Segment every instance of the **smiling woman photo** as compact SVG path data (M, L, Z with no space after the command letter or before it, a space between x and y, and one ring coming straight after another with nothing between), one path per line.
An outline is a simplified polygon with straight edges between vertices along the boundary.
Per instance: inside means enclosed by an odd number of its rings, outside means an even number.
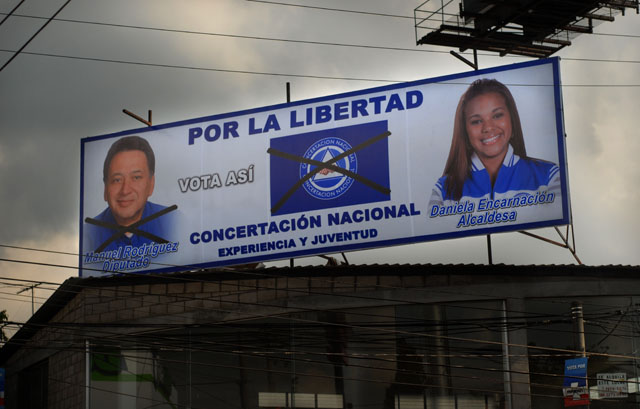
M510 91L505 85L494 79L479 79L474 81L460 99L454 119L453 136L449 154L442 177L435 183L429 203L429 207L436 205L446 205L464 200L494 199L513 197L519 195L531 195L541 191L557 194L560 192L560 172L556 164L527 156L521 123L515 101Z

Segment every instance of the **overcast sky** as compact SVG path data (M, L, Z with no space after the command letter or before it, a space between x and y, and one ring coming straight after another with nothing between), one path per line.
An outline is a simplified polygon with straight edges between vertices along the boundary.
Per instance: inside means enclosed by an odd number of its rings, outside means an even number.
M57 17L68 21L52 21L0 75L0 245L25 247L73 254L78 251L80 141L83 137L107 134L143 126L121 112L124 107L143 116L152 109L154 125L285 102L285 83L290 82L294 101L386 84L370 80L407 81L468 71L468 67L447 53L449 49L416 45L413 19L305 8L243 0L108 0L72 0ZM640 265L640 194L638 188L640 179L638 111L640 101L640 17L634 11L597 27L595 32L636 36L583 35L557 54L561 60L570 184L577 254L586 265ZM478 237L348 253L350 263L487 263L486 238ZM569 251L516 233L493 234L494 263L521 264L571 264L576 262ZM66 0L26 0L0 28L0 64L4 64L46 21L32 17L50 17ZM411 17L421 1L351 0L288 0L292 3ZM57 282L78 274L77 270L0 261L0 276ZM27 320L31 311L29 293L13 296L21 287L0 286L0 309L7 309L11 320ZM0 247L0 258L77 266L76 256ZM410 50L387 50L240 38L229 35L401 48ZM528 60L524 58L500 57L482 52L479 59L481 69ZM20 0L0 2L0 12L9 13ZM189 31L193 33L136 29L112 24ZM38 290L36 294L36 308L52 291ZM553 228L535 232L559 241ZM324 262L318 257L299 260L297 264L316 264ZM125 61L161 65L166 67L138 65L97 60ZM305 78L299 76L339 77L364 80ZM624 60L630 62L597 62L578 59ZM266 75L228 72L237 71L295 75ZM207 68L198 70L165 66L181 66ZM224 34L207 36L193 32Z

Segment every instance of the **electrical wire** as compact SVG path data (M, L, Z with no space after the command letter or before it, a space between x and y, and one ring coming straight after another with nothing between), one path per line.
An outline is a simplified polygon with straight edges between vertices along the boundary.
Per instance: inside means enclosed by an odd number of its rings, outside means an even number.
M232 352L240 348L258 355L277 354L290 355L294 349L296 354L329 357L337 355L356 360L361 359L371 359L392 362L397 361L380 358L384 356L406 356L395 352L383 354L378 353L365 355L361 353L323 353L316 350L299 350L305 345L299 341L306 338L310 340L326 339L328 343L343 341L329 338L324 327L316 325L312 326L296 326L295 339L296 345L288 348L279 348L272 346L270 350L265 350L265 345L259 345L254 342L258 339L266 339L269 345L281 343L286 346L290 341L290 326L273 328L264 323L249 323L243 326L235 325L224 327L213 325L215 332L201 332L207 325L185 325L181 331L197 330L198 341L192 343L208 347L187 347L184 343L184 335L179 335L174 332L163 335L153 334L145 334L134 336L130 333L105 331L100 324L65 325L61 322L51 326L36 324L39 328L63 331L69 334L70 338L56 338L55 343L65 344L84 336L93 341L97 340L103 342L110 340L105 346L116 346L120 348L135 346L154 347L174 350L196 352L229 352L228 350L210 349L209 346L232 348ZM450 357L476 358L514 356L525 356L521 355L487 354L483 352L475 352L462 356L449 354ZM348 338L349 344L371 343L372 339L367 332L360 334L361 342L351 334ZM392 336L380 340L385 345L395 349L396 336ZM234 340L241 337L252 342L240 344L228 342L226 338ZM418 351L438 348L426 345L411 345ZM323 341L305 346L326 348L327 343ZM268 329L269 338L260 338L259 334ZM119 328L133 328L135 324L129 326L115 324ZM549 355L534 354L531 356L560 356L559 354ZM449 345L447 349L451 350L462 349ZM423 357L427 355L420 353L409 355ZM21 323L9 322L9 324L26 325ZM539 375L554 375L546 373L535 373ZM230 331L226 333L220 330L226 328ZM486 368L469 368L479 370L486 370ZM521 371L510 371L514 373L526 373ZM412 361L401 361L401 363L412 363ZM47 347L54 341L49 340ZM357 351L362 351L362 347L358 347ZM404 337L407 341L412 338ZM114 328L114 324L107 327ZM381 351L377 347L375 351ZM573 353L566 356L574 356Z
M374 300L378 302L378 298L374 297L365 297L354 295L350 295L331 293L327 293L289 288L288 292L297 292L303 294L316 295L339 296L353 298ZM261 278L274 278L274 275L269 274L253 273L243 272L246 274L253 276L257 276ZM245 286L250 290L266 289L267 290L274 290L274 288L266 287L262 288L256 285L257 286ZM206 280L188 279L185 281L193 282L206 282ZM184 278L172 276L173 280L184 281L186 280ZM387 288L402 289L402 287L380 286L376 287ZM393 301L406 304L406 300L392 300L390 299L386 301ZM501 312L502 310L489 308L485 310L495 312ZM398 315L393 317L386 317L399 320L404 319ZM71 269L78 268L74 266L65 266L55 265L58 267L66 267ZM135 276L139 276L137 273L126 273ZM243 293L238 285L238 294ZM476 307L468 307L466 308L478 309L477 305ZM156 277L165 277L162 275L156 275ZM285 276L279 276L279 278L288 278ZM184 298L185 302L189 300L189 298ZM452 291L458 294L461 293L458 291ZM46 264L53 266L50 262ZM528 316L531 318L530 311ZM476 296L479 294L470 294ZM465 307L456 307L460 309ZM10 247L16 248L14 245ZM70 255L74 253L66 253ZM508 312L513 314L513 311ZM24 262L28 263L30 262L24 261ZM412 305L410 302L408 305ZM428 289L430 291L434 290Z
M395 83L404 82L400 80L366 78L346 77L300 74L290 73L280 73L261 71L240 70L204 67L191 66L172 64L150 63L127 60L121 60L91 57L84 57L50 53L30 52L23 51L22 54L51 57L75 60L79 60L141 66L161 68L183 69L187 70L228 73L269 76L297 78L332 80L372 82ZM5 49L0 49L3 52L13 52L13 51Z
M461 333L463 334L466 332L470 332L468 331L461 331L457 333ZM507 326L506 330L508 330L509 331L514 329L512 328L508 328ZM469 330L472 332L470 333L474 333L477 331L473 330ZM532 324L529 324L525 327L531 327ZM402 317L394 317L397 319L402 319ZM512 324L506 323L503 325L514 325ZM451 325L451 321L449 321L449 325ZM391 318L395 318L393 317L388 317ZM126 296L123 298L127 298ZM161 302L160 304L162 304ZM565 332L567 332L566 330ZM400 325L401 327L401 324Z
M288 3L272 1L260 0L245 0L248 1L258 3L263 3L273 5L278 5L295 7L318 10L347 13L369 15L387 17L399 18L404 19L409 19L413 20L415 16L398 15L383 13L370 12L354 10L332 8L316 6Z
M204 362L200 359L196 361L188 360L180 360L160 358L159 362L172 362L180 364L197 365L195 366L202 365L218 367L219 365L207 363ZM532 375L537 375L553 377L563 377L563 375L557 374L516 371L508 371L515 373L522 373ZM177 352L172 349L172 344L167 345L162 344L161 344L155 346L163 348L170 350L167 352ZM558 389L558 385L548 385L532 382L531 385L536 386L550 387ZM224 366L225 368L240 369L247 369L252 370L256 368L248 368L245 366ZM454 366L448 366L455 369L479 369L477 368L471 368L464 366L452 365ZM469 379L469 377L467 376L456 375L452 374L452 378L457 379ZM396 372L401 372L423 374L423 372L418 372L400 369L400 370ZM363 367L374 370L385 370L388 368L368 367ZM314 376L314 374L297 373L298 376ZM234 354L245 354L243 351L230 351ZM125 354L124 355L133 359L140 359L140 356L129 356ZM139 340L134 340L137 349L140 344ZM149 352L150 350L146 346L140 350ZM415 361L400 361L411 364L415 364ZM178 338L177 342L184 342L184 338ZM199 352L219 352L217 351L205 350ZM301 358L300 362L304 363L307 361ZM503 372L499 369L494 369L498 372ZM420 365L424 366L429 363L423 363ZM82 346L79 351L79 353L83 351ZM502 380L498 381L496 380L497 383L502 383ZM477 377L473 377L471 379L480 379ZM228 353L229 351L221 351L224 353ZM264 368L260 368L257 370L264 370ZM62 350L69 350L67 347ZM124 356L122 354L118 354L118 356ZM155 351L152 347L151 352ZM262 356L258 356L258 358L262 358ZM397 361L389 361L393 363ZM432 375L434 374L424 374L426 375ZM119 346L126 348L126 346ZM269 372L273 372L268 370L267 370Z
M54 21L80 24L132 29L139 30L181 34L186 34L202 36L225 37L225 38L255 40L287 43L313 45L371 49L397 51L425 53L432 53L449 54L449 51L418 48L390 47L371 45L316 41L258 36L232 34L189 30L147 26L125 24L73 19L57 19ZM46 19L43 17L21 14L15 14L16 17L35 19Z
M95 344L96 352L109 356L124 356L134 360L139 357L118 353L117 355L102 352L114 348L121 350L136 350L155 353L169 353L187 352L221 354L228 354L233 356L270 359L275 361L296 362L303 364L318 364L328 366L335 366L335 363L298 357L309 353L299 353L298 346L292 346L293 350L285 351L283 356L266 355L253 351L214 349L210 348L211 345L220 345L219 342L206 341L207 348L191 346L184 348L184 338L165 338L160 341L153 339L149 341L143 337L128 341L132 344ZM507 373L544 376L562 379L563 375L551 373L541 373L528 371L506 370L500 368L476 367L471 367L467 365L453 364L439 364L431 362L424 362L408 361L400 359L387 359L376 357L368 361L378 361L384 363L396 363L399 367L404 364L417 365L422 368L444 367L450 370L487 371L497 373ZM357 368L386 372L437 377L442 375L427 372L398 368L392 368L359 364L350 361L348 367ZM220 367L215 363L205 362L201 358L195 361L159 357L158 362L184 364L209 367ZM451 375L444 375L459 379L491 381L493 383L502 384L503 379L489 379L485 377L462 375ZM85 346L67 348L65 345L74 343L55 342L61 344L60 348L50 342L46 347L65 351L77 349L81 352ZM87 338L90 342L103 340L103 337L94 336ZM358 359L358 356L344 355L350 359ZM514 381L511 383L533 384L528 382ZM536 384L538 386L555 387L555 385ZM316 352L312 355L324 356L329 355ZM247 369L240 366L233 366L232 369ZM250 349L245 345L240 345L241 348ZM397 357L402 357L402 354L392 354ZM35 349L32 345L25 349ZM299 373L300 376L308 376L303 373ZM267 369L266 372L274 372ZM102 332L97 335L104 335ZM213 359L214 362L220 359ZM227 365L222 368L229 368Z
M188 352L265 359L288 364L295 362L301 364L313 364L322 367L334 367L336 363L303 357L307 355L326 357L332 355L315 352L299 352L297 344L293 350L265 354L261 352L250 351L246 345L235 345L243 350L234 349L228 350L216 348L221 343L209 342L206 347L192 346L184 347L185 338L166 338L161 341L136 338L135 345L130 346L121 344L112 345L94 344L97 352L107 356L124 356L135 360L136 356L100 352L114 347L120 350L129 350L133 348L140 351L162 353L181 353ZM387 359L379 357L366 359L369 361L384 364L394 363L400 366L407 364L422 367L442 367L455 370L463 370L498 373L508 372L512 373L525 374L521 371L505 371L501 368L473 367L456 364L441 364L411 361L400 359ZM382 373L388 372L411 375L425 375L424 371L399 368L394 368L361 364L354 361L363 359L357 356L343 355L350 360L348 367L378 371ZM219 367L214 363L206 362L201 359L192 361L166 357L162 357L157 360L162 363L184 364L207 367ZM480 378L476 376L464 375L457 375L456 378L463 379L490 381L497 384L501 384L503 379ZM69 350L66 346L70 343L56 342L47 346L62 351ZM97 337L86 338L92 343L101 339ZM541 373L540 375L547 375L551 377L558 377L562 375ZM244 369L235 365L232 369ZM34 350L33 346L29 346L25 349ZM513 383L521 383L526 384L526 382L517 381ZM442 376L434 374L426 374L433 376ZM71 350L78 349L71 346ZM213 359L215 363L218 359Z
M166 341L166 338L162 338L163 341ZM161 344L161 345L165 345L163 344L165 343ZM76 339L77 339L77 338L76 337Z
M71 0L67 0L54 14L54 15L49 18L46 23L39 28L29 39L25 44L10 57L8 61L0 67L0 72L14 60L28 45L52 20L68 5Z
M23 51L22 54L38 56L52 57L66 59L120 64L161 68L180 69L199 71L254 75L314 79L368 82L395 83L402 83L409 82L409 80L365 78L351 77L330 76L306 74L284 73L261 71L239 70L205 67L191 66L172 64L150 63L137 61L111 59L92 57L84 57L59 54ZM561 84L561 88L639 88L640 84ZM506 85L513 87L549 87L554 84L541 84L511 83ZM447 82L446 85L456 84L461 85L468 85L468 83L462 82ZM0 52L13 52L12 50L0 49ZM441 83L434 83L434 85L445 85Z
M9 13L5 14L5 17L0 22L0 26L21 6L24 2L26 0L21 0Z
M247 271L240 271L230 268L217 268L216 271L227 271L253 278L259 279L263 278L270 279L276 278L287 279L291 277L283 274L275 275L277 274L264 273L259 270ZM74 253L48 250L29 247L0 244L0 247L38 252L69 255L79 257L79 253ZM541 315L534 312L509 310L508 312L511 316L517 313L529 318L534 317L538 319L544 318L545 315ZM320 295L335 295L335 293L326 293L314 291L309 291L297 289L288 289L292 292L300 292L305 294ZM334 285L332 280L321 277L309 277L309 281L324 283L330 286ZM440 289L436 290L430 288L425 291L459 295L464 293L458 290L450 291ZM376 283L375 288L380 289L401 290L406 288L401 287ZM51 285L59 286L62 283L53 283L41 281L37 281L21 280L25 282L38 283L45 283ZM598 306L609 308L619 309L619 306L611 306L600 304L587 303L586 305ZM161 266L180 267L185 270L189 270L196 267L188 266L182 266L167 264ZM207 280L190 278L188 281L193 282L207 282ZM501 312L502 309L485 308L485 310L493 312ZM483 295L476 292L465 294L475 297ZM273 290L273 288L256 286L256 290L262 289ZM496 297L492 294L485 295L490 300L494 300ZM562 301L548 300L544 300L545 303L557 303ZM54 267L64 267L61 265L55 265L48 263L46 265ZM74 266L67 266L67 268L76 270L80 267ZM173 280L184 281L183 278L173 277ZM362 296L357 296L349 295L349 297L362 299ZM153 276L160 278L166 276L161 274ZM140 276L136 273L125 273L134 276ZM30 263L29 261L21 260L20 262ZM152 276L147 274L148 277Z
M409 335L413 335L427 339L445 339L451 341L472 342L487 345L496 345L500 346L505 345L512 347L517 347L540 350L567 353L578 353L574 350L548 347L504 343L499 341L482 340L422 333L415 333L398 330L392 330L381 328L376 328L371 330L379 333ZM268 315L251 313L241 319L269 318L291 322L312 323L350 329L357 329L361 330L367 328L360 325L346 324L317 320L313 320L296 317L285 317L277 315ZM589 352L588 356L599 356L616 357L626 359L640 359L619 354L605 354L594 352ZM262 307L273 307L273 305L268 305L257 303L253 303L225 300L224 303L247 305L254 305ZM235 315L243 315L239 310ZM325 312L322 308L316 311ZM305 308L305 312L313 309ZM228 324L229 322L223 323Z
M260 304L255 304L263 307L266 305ZM248 304L246 303L240 303L239 301L236 303L243 304ZM379 300L378 299L374 297L375 300ZM231 301L232 303L237 301ZM255 316L250 317L253 318L255 318ZM336 295L334 294L328 294L331 295ZM249 286L252 288L253 288L253 286ZM306 293L306 291L302 291L305 293ZM400 317L395 317L396 319ZM238 284L238 288L240 287ZM388 318L392 318L394 317L390 317ZM289 312L291 311L289 310L288 310Z
M306 295L319 295L360 299L378 301L380 300L376 297L367 297L359 295L335 293L329 292L314 291L306 289L301 289L289 288L288 292L298 293ZM239 289L242 287L250 291L255 290L274 290L277 288L255 286L251 285L242 285L238 284L237 296L247 291ZM182 282L190 282L203 283L208 281L199 279L171 276L171 281ZM410 305L422 305L423 303L408 302L405 300L387 298L385 301L390 302L395 302L399 304ZM274 278L274 275L271 274L243 272L242 274L264 278ZM392 317L390 316L385 318L401 320L405 318L396 315ZM491 308L485 309L491 312L502 312L502 310ZM32 262L26 261L13 260L5 259L0 259L6 261L24 262L29 264ZM181 301L193 301L193 298L186 297L182 297ZM122 274L140 277L138 273L122 273ZM156 274L152 275L146 275L164 279L165 276ZM359 313L358 315L372 316L377 318L381 317L379 315L363 314ZM78 268L74 266L68 266L54 265L57 267L66 267L71 269ZM383 288L403 289L401 287L379 286ZM466 308L475 310L484 308L475 306ZM270 306L272 305L257 304L260 306ZM55 266L50 263L46 263L47 266ZM285 276L279 276L276 278L288 278ZM466 307L459 307L453 307L463 309ZM460 292L452 291L460 295ZM471 294L476 297L479 294ZM530 319L532 313L528 313ZM537 318L541 318L539 315Z
M111 23L74 19L61 19L59 18L54 21L62 22L110 27L162 32L208 36L224 37L229 38L254 40L327 46L355 48L394 51L447 54L450 52L443 50L439 50L419 48L392 47L361 44L356 44L316 41L291 39L221 33L188 30L146 26ZM562 57L563 61L595 62L640 64L640 60L630 60L591 58L580 58ZM522 56L508 55L504 56L488 53L479 53L478 56L493 57L498 57L523 58ZM47 19L44 17L21 14L15 14L15 17L35 19ZM622 35L601 33L601 35L607 35L634 38L640 38L640 35ZM471 55L463 53L461 55Z
M605 33L590 33L590 34L598 36L610 36L614 37L631 38L640 38L640 35L628 34L623 34Z

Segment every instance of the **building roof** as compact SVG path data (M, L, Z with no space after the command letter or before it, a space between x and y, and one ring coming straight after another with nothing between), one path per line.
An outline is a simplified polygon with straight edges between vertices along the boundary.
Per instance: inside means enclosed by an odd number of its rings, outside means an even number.
M211 282L239 280L307 277L381 276L439 276L443 275L476 276L501 276L512 281L520 278L545 277L608 278L640 279L640 266L608 265L604 266L566 265L511 265L501 264L489 265L467 264L370 264L364 265L315 266L278 267L255 269L221 268L182 273L174 273L158 275L150 274L131 274L112 276L83 278L75 277L67 279L6 344L0 350L0 365L2 365L45 325L77 295L87 288L148 284L167 284L179 282Z

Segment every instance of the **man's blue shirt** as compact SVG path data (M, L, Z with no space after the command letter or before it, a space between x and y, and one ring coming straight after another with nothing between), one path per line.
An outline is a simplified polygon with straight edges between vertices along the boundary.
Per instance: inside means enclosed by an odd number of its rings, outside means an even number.
M116 229L94 225L86 223L84 235L86 239L87 247L82 250L86 253L95 251L104 243L117 233ZM165 240L171 241L173 214L170 212L147 222L137 227L138 230L142 230ZM151 239L134 233L128 237L124 234L119 235L116 239L109 243L102 251L117 250L119 247L130 246L138 247L144 244L154 243ZM165 206L160 205L147 201L143 210L141 218L144 219L166 208ZM97 216L94 219L116 225L117 223L110 208L108 207Z

